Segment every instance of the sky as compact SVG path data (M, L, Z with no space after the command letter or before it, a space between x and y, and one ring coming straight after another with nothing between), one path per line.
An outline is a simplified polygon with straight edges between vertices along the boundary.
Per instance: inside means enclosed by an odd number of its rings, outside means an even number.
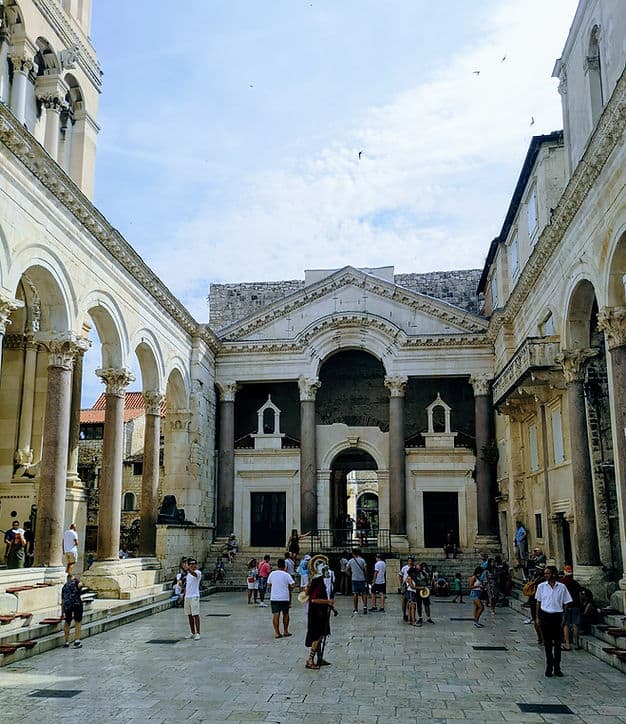
M560 99L551 72L565 42L577 0L319 0L190 0L180 4L157 0L94 0L91 36L103 70L94 202L200 323L207 321L209 283L304 279L304 269L394 266L396 273L482 268L492 238L499 233L531 136L562 128Z

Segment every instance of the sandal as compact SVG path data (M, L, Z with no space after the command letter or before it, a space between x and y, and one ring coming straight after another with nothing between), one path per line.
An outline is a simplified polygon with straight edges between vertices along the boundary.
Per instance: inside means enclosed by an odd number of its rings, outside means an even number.
M286 632L283 635L283 637L289 637L293 635L292 633Z
M305 664L305 668L310 669L319 670L320 666L316 664L312 658L309 658Z
M279 639L277 638L282 638L283 636L282 634L278 633L279 634L275 634L274 638Z

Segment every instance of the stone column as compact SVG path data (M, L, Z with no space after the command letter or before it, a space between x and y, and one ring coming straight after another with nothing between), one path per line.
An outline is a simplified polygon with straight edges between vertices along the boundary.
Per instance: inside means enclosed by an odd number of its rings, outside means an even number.
M44 75L37 76L35 84L37 98L41 103L45 114L44 147L53 160L58 160L60 134L60 113L67 105L65 99L69 89L66 83L57 75Z
M33 452L31 445L34 405L36 368L38 351L38 345L35 341L34 334L30 333L26 337L26 345L24 361L24 365L18 439L18 448L15 456L17 468L16 474L19 475L26 471L33 462Z
M82 389L83 367L83 353L76 354L72 379L72 397L70 421L68 461L68 484L72 485L80 483L78 472L79 445L80 425L80 412Z
M118 560L120 539L122 475L124 429L124 405L126 386L135 379L128 369L96 369L97 376L101 378L106 387L105 394L105 417L99 497L97 555L98 561L111 560Z
M392 535L406 535L406 475L405 440L404 399L406 385L408 380L406 376L385 377L384 383L390 394L389 407L389 511L390 531Z
M217 537L227 537L233 531L234 521L234 441L235 419L235 399L237 388L237 382L226 382L224 383L216 383L220 394L219 410L220 422L218 468L217 515Z
M617 470L616 480L618 495L618 512L622 549L623 573L619 583L621 594L620 610L626 613L626 543L626 307L606 307L601 310L598 316L598 328L604 332L609 353L611 410L612 424L614 430L615 462Z
M156 524L158 508L158 495L159 473L161 405L165 397L157 390L143 392L145 411L145 422L144 439L140 526L140 555L145 556L154 556L156 551Z
M10 108L14 115L20 123L25 123L26 100L29 74L34 68L33 62L29 59L13 55L10 58L12 62L14 71L10 102Z
M571 466L573 474L573 501L576 527L574 545L578 575L582 579L580 567L600 567L600 560L597 533L595 504L587 427L587 420L584 390L585 364L588 359L597 355L597 350L591 349L565 351L556 357L556 361L562 365L566 384L566 393L568 405L571 451Z
M80 350L84 351L84 340L78 339L69 334L51 339L43 338L39 340L49 352L47 390L44 417L42 458L39 489L35 547L36 566L62 566L62 540L64 528L64 522L71 396L71 378L75 355Z
M499 545L497 510L495 499L497 492L497 482L495 465L489 454L490 450L493 445L493 414L491 402L491 379L486 376L470 376L470 383L474 389L475 401L476 476L477 506L477 545L487 548Z
M301 432L300 455L300 471L301 531L306 532L316 530L318 526L317 515L317 469L316 446L316 423L315 396L322 383L316 378L307 378L300 375L298 382L300 397L300 428Z

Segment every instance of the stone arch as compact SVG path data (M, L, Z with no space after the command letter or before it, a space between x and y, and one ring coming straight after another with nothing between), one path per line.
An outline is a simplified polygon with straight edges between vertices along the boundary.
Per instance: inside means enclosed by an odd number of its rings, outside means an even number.
M37 49L33 59L37 66L37 76L52 75L56 75L60 73L61 69L60 59L47 39L39 35L35 43Z
M72 327L71 319L72 315L67 292L59 283L58 278L45 267L36 265L26 269L21 276L16 288L15 296L25 302L25 307L17 311L18 315L22 317L23 322L18 328L24 330L27 319L33 319L34 306L38 307L37 315L38 319L32 331L56 333L69 331Z
M566 312L564 316L564 347L569 350L584 349L591 346L591 327L593 315L597 313L597 299L593 283L585 277L576 281L567 301Z
M127 328L121 311L117 303L110 293L99 290L90 293L84 302L85 311L93 321L100 341L102 365L102 369L120 369L127 366L129 357L129 342Z
M178 409L180 410L188 408L190 391L189 376L185 366L180 358L175 358L169 365L169 371L167 375L167 383L166 392L168 403L168 409L172 404L172 410Z
M624 222L615 237L613 247L610 252L609 261L607 265L607 278L604 286L605 292L605 296L604 300L609 307L621 307L626 306L626 222Z
M164 362L161 350L153 331L143 328L134 335L133 347L140 367L143 391L153 390L160 391L163 389L163 381L165 377Z
M320 467L325 470L332 469L338 458L348 450L356 449L350 445L348 441L344 440L336 443L330 446L325 450ZM360 439L357 449L370 456L374 462L377 470L387 469L387 461L383 458L379 449L367 440Z

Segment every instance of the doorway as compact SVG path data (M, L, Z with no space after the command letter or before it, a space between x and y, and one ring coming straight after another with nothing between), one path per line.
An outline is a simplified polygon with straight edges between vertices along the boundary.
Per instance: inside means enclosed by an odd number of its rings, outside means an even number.
M445 545L448 532L453 531L455 536L455 540L459 540L458 492L423 492L424 542L425 548L441 548Z
M349 448L338 454L331 464L330 489L330 518L331 526L335 531L335 545L350 543L359 512L365 513L369 525L370 535L375 536L378 531L378 520L379 516L378 501L379 494L376 462L369 453L358 448Z
M251 547L277 547L284 548L286 540L286 494L282 492L265 492L261 493L251 493Z

